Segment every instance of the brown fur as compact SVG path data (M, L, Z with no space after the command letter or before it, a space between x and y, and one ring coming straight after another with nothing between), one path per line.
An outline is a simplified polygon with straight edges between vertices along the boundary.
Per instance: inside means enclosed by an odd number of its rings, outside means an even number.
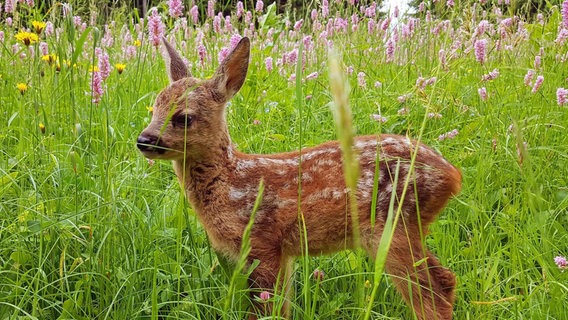
M238 257L243 233L254 205L260 180L264 179L265 191L252 228L249 261L259 260L261 264L252 272L249 283L252 289L273 290L279 274L292 258L302 254L301 235L298 218L298 200L305 222L310 256L353 248L351 219L347 203L348 192L344 180L340 147L336 140L300 151L268 155L251 155L238 152L231 142L225 119L225 104L242 86L247 73L250 45L248 39L244 37L210 80L199 80L191 77L187 70L180 70L180 56L166 43L166 59L172 83L160 93L155 104L152 121L138 138L138 147L149 158L170 159L180 182L215 250L234 260ZM357 191L361 240L361 246L374 256L384 227L392 192L399 198L403 191L404 182L409 174L411 181L402 204L402 219L396 229L386 263L386 271L390 274L397 289L412 307L419 319L451 319L454 299L455 278L422 244L419 226L426 234L427 228L451 197L460 191L461 175L458 170L433 150L406 137L393 135L357 137L354 146L358 153L361 171ZM370 218L373 185L377 153L380 159L379 167L376 224L372 229ZM270 305L256 303L258 312L265 314L272 312ZM409 173L411 158L416 149L415 169ZM393 187L397 162L399 167L399 182ZM191 116L183 126L183 115ZM302 191L298 197L299 183Z

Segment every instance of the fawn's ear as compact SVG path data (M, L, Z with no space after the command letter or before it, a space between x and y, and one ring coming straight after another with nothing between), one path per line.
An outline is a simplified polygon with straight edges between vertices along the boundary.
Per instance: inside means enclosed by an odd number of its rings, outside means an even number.
M190 76L190 73L188 69L180 55L166 39L165 37L162 37L162 42L166 50L163 53L163 58L164 58L170 82L174 82L180 79L182 79Z
M226 101L236 94L244 83L247 74L250 54L250 41L247 37L243 37L234 49L225 59L218 68L213 78L213 80L220 94L224 97Z

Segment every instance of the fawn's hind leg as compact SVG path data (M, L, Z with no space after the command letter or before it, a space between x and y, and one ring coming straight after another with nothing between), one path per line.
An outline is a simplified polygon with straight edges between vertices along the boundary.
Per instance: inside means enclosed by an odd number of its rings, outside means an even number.
M454 298L455 278L454 274L442 266L436 257L423 247L417 230L406 230L400 224L394 235L385 266L385 270L390 276L397 289L409 306L413 308L418 320L448 320L452 318ZM367 249L373 258L376 254L378 241L374 241ZM375 239L381 238L379 234Z

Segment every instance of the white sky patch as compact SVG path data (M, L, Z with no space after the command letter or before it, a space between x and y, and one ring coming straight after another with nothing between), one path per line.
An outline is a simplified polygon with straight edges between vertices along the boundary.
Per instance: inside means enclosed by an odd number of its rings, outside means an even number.
M384 11L388 11L391 16L395 7L398 6L399 11L401 16L402 15L403 15L410 9L408 5L409 0L386 0L384 3L383 7Z

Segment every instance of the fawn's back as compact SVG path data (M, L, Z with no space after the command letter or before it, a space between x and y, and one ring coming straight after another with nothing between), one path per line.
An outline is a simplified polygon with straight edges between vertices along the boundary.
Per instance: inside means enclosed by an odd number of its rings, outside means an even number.
M310 254L324 253L350 248L352 227L348 207L348 192L343 174L341 152L338 141L333 141L297 152L293 152L274 155L248 155L234 152L234 159L228 163L226 190L219 191L227 196L227 206L245 225L253 208L260 180L264 179L265 188L263 200L255 219L256 227L265 226L270 238L283 243L283 249L290 255L301 255L298 225L298 201L306 224ZM395 190L399 201L409 172L410 178L401 211L412 221L418 221L416 208L420 208L422 223L425 227L432 221L451 196L459 192L461 179L459 171L434 151L403 136L383 135L357 137L354 148L358 156L361 170L356 192L362 231L370 231L373 188L377 187L376 210L376 227L381 230L388 212L391 195ZM410 171L411 157L416 152L414 171ZM394 185L395 175L398 170L398 182ZM380 168L375 176L377 162Z

